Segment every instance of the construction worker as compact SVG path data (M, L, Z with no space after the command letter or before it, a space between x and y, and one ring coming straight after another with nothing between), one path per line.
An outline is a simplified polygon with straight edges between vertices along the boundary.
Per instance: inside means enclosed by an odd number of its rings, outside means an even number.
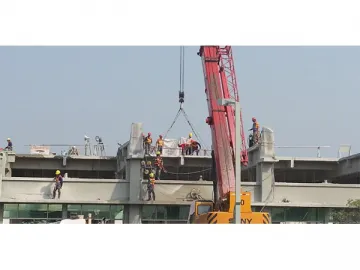
M156 153L156 157L154 162L155 172L155 178L156 180L160 180L161 171L165 171L163 165L163 161L160 155L160 153L158 150Z
M252 131L253 133L253 143L256 144L258 143L260 136L259 131L260 127L259 129L259 124L254 116L252 119L253 124L251 129L248 131Z
M192 140L190 148L190 155L193 155L195 152L198 157L199 154L200 149L201 151L201 147L200 143L194 140Z
M161 153L159 154L162 154L164 143L164 141L162 135L159 135L159 137L156 142L156 149L158 150L155 150Z
M78 149L74 146L72 146L68 153L68 155L79 155Z
M188 138L186 142L185 153L187 155L191 155L192 153L192 143L193 145L192 133L189 133L189 134Z
M148 197L147 201L151 201L151 196L155 202L155 194L154 190L155 182L155 178L153 173L150 173L149 175L147 189L148 193Z
M152 142L151 134L150 131L146 137L144 135L143 142L145 153L145 155L150 155L151 148Z
M12 142L10 138L7 138L7 145L4 149L4 150L11 151L13 150L13 146Z
M144 161L144 166L143 168L144 170L143 173L144 171L143 175L143 179L148 179L149 174L153 172L153 169L151 161L147 161L146 164Z
M53 191L53 199L55 199L56 195L56 190L58 193L58 199L60 199L61 193L61 189L63 185L63 179L61 175L59 170L58 169L55 173L55 179L54 177L55 185Z
M181 155L185 156L183 155L185 155L186 147L186 143L181 143L183 144L178 144L178 147L181 148Z

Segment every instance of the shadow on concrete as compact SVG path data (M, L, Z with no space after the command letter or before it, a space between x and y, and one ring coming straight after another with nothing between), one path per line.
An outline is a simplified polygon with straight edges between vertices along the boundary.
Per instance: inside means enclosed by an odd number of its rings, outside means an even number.
M43 199L52 199L52 192L54 185L54 183L49 183L49 184L41 188L40 192L42 196Z

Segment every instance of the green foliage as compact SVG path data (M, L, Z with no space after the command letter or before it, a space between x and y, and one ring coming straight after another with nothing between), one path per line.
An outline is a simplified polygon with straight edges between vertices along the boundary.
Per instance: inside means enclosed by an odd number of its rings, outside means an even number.
M333 209L332 212L333 223L344 224L360 224L360 200L348 200L347 204L347 208L341 209Z

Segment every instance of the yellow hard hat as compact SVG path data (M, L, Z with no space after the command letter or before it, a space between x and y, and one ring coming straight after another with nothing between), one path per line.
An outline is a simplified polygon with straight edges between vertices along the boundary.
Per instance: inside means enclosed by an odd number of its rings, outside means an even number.
M154 177L154 174L152 173L149 174L150 177Z
M151 165L151 161L147 161L147 165Z
M58 170L54 173L57 175L61 174L60 173L60 171Z
M8 138L7 137L7 141L10 141L12 139Z
M159 150L158 152L157 150L156 155L160 155L161 154Z
M192 133L189 133L189 137L191 138L192 137Z

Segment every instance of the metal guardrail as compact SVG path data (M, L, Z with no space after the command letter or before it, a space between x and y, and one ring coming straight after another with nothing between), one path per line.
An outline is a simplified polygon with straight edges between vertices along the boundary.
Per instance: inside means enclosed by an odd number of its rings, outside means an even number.
M329 148L332 146L275 146L275 148L286 149L300 149L298 148L303 149L317 149L317 157L320 158L321 158L321 148Z
M165 157L172 157L183 156L182 153L182 151L180 147L173 148L169 147L163 147L162 156ZM192 156L197 157L195 156L202 157L211 157L211 150L205 149L200 149L197 154L196 152L191 155L183 155L186 156ZM157 149L156 146L151 146L150 151L150 156L156 156Z

